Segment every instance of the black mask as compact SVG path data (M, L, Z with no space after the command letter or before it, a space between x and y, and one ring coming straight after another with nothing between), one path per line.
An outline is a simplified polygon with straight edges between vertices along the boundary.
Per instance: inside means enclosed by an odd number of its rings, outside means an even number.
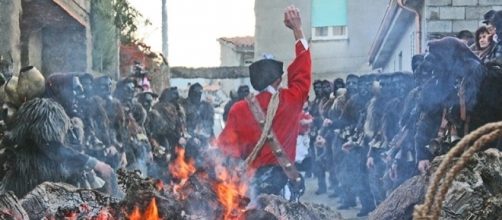
M71 94L64 97L63 98L65 103L64 104L66 109L70 111L70 116L75 116L79 115L81 108L80 110L79 102L85 98L82 84L80 82L79 78L75 75L72 79L72 84L70 90L71 88Z
M336 83L334 86L333 92L336 94L337 90L343 88L345 88L345 84L343 83Z
M135 91L135 86L133 82L129 82L125 84L123 88L122 88L124 93L123 94L123 100L127 102L131 102L134 97Z
M112 82L111 78L107 77L101 77L96 80L95 85L97 94L102 97L107 97L111 96L112 92Z
M238 92L238 97L239 99L243 99L249 95L250 94L249 87L247 86L241 86L241 88L240 86L238 90L237 94Z
M152 95L149 93L144 93L146 94L142 94L138 100L143 107L149 112L150 111L152 106L153 106L154 99Z
M332 92L333 88L332 90L332 87L330 83L323 83L322 86L322 93L324 97L329 97Z
M195 84L197 85L193 85L189 90L188 99L189 97L190 102L196 104L200 103L202 96L202 90L203 90L202 86Z
M80 78L80 81L82 85L84 92L85 97L89 98L93 96L94 89L93 82L92 78L86 77L82 78Z
M349 78L348 80L347 78L346 85L347 91L350 95L351 94L357 93L358 89L358 79L356 78Z
M359 84L358 86L359 90L359 94L364 98L368 98L371 94L371 89L373 85L373 80L371 79L362 79L364 80L359 80Z
M320 83L317 83L313 85L314 87L314 91L316 98L319 98L321 96L322 92L322 87Z
M174 103L178 101L179 97L179 92L177 88L175 86L174 88L170 88L167 94L167 96L166 101L169 102Z
M381 96L386 97L386 98L392 95L395 84L394 86L395 81L394 83L393 79L394 77L384 76L386 77L382 77L379 81L380 88L380 92Z

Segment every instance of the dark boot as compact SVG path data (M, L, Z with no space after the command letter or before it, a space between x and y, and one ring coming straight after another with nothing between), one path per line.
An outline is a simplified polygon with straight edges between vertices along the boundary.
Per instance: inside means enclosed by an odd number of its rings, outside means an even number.
M324 171L320 171L322 172L319 172L317 177L318 179L318 188L316 192L314 193L317 195L323 194L327 192L326 176Z
M358 196L362 207L359 213L357 213L358 218L359 217L366 216L372 211L375 209L375 205L374 200L372 194L368 191L366 192L362 192L358 193Z
M340 197L341 205L337 207L337 209L342 210L349 209L349 208L357 206L356 199L354 195L349 189L345 188L342 187L341 193Z
M315 193L316 195L320 195L326 193L327 191L326 187L323 188L321 187L317 189Z

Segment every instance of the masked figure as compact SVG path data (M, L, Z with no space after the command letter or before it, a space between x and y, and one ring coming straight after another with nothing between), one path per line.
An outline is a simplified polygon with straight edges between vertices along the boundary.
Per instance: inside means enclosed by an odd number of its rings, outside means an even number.
M84 100L84 91L77 74L51 74L47 80L46 84L45 97L50 98L60 104L71 119L71 125L67 137L66 144L73 147L77 150L81 151L83 150L84 134L84 126L82 120L84 113L80 105L83 98Z
M123 79L117 83L114 93L114 97L118 99L122 105L124 109L127 132L127 139L122 143L125 145L124 149L126 153L128 164L128 168L132 170L140 170L142 174L146 176L148 172L148 165L151 161L151 148L144 127L144 123L146 119L146 112L141 105L134 99L135 93L135 84L133 80Z
M14 149L15 162L4 178L0 186L0 193L4 193L7 191L12 191L20 198L40 184L46 181L55 182L64 182L83 187L81 180L86 172L91 172L95 171L107 182L104 188L109 193L116 193L117 186L113 171L108 165L84 154L79 153L68 147L64 143L65 137L70 126L70 119L66 114L62 106L49 99L44 99L36 98L23 104L15 116L15 119L18 123L12 129L13 138L18 146ZM99 185L93 185L89 188L102 187Z
M120 155L111 161L107 161L115 168L121 167L125 168L127 164L127 160L125 152L124 144L127 140L128 136L128 132L124 108L118 99L114 98L112 95L112 79L108 76L102 76L94 79L93 81L94 95L92 100L95 101L96 111L104 111L106 116L101 118L98 117L94 119L99 123L100 130L108 132L97 132L96 134L105 146L113 147L118 152L110 152L111 155L115 154Z
M214 124L214 110L213 106L209 103L202 100L203 87L198 83L196 83L189 87L188 97L182 101L182 105L186 112L186 118L187 130L191 137L188 141L187 146L187 155L197 158L200 153L200 150L206 148L210 140L214 138L213 126Z
M150 92L144 92L139 94L138 93L137 99L138 101L146 111L146 112L150 112L151 111L155 101L157 99L158 95L154 93Z
M365 216L375 208L372 195L370 192L367 169L365 167L367 148L364 141L364 126L368 105L373 94L372 91L377 76L370 74L368 75L363 75L359 78L357 88L358 93L351 96L344 107L337 123L341 126L341 138L344 143L342 146L343 158L340 164L340 169L338 175L342 193L342 205L338 208L346 209L355 205L355 197L359 197L362 207L357 216ZM347 84L348 92L350 86Z
M237 97L236 97L232 99L226 104L224 108L223 118L226 122L228 115L228 113L233 104L243 99L249 95L250 93L249 86L245 85L240 85L237 91Z
M186 142L185 137L186 139L185 114L183 108L179 103L179 93L177 87L171 87L165 89L160 95L159 102L155 104L151 112L149 112L146 127L150 140L150 142L153 148L154 158L159 168L154 175L161 176L167 176L167 169L164 169L173 158L174 160L175 152L175 148L178 146L185 146Z
M111 123L106 108L105 102L101 97L97 96L98 92L98 87L95 83L92 75L88 73L78 75L83 88L83 97L79 101L79 105L82 109L82 120L84 127L84 142L83 140L84 151L88 154L102 161L106 162L115 168L118 168L120 160L120 153L117 151L120 146L115 136L115 131L111 129Z
M417 131L415 135L415 146L419 170L424 173L426 168L430 166L429 161L435 156L445 153L457 141L471 130L476 128L482 124L480 119L486 119L487 114L483 112L490 111L490 108L484 108L478 113L483 103L489 103L491 99L483 99L484 95L483 91L489 90L489 85L481 85L486 82L486 70L477 56L458 40L447 36L446 38L429 42L429 51L426 55L422 67L427 71L433 74L430 80L425 82L418 99L418 110L420 115L420 119L417 124ZM444 121L448 123L440 123Z

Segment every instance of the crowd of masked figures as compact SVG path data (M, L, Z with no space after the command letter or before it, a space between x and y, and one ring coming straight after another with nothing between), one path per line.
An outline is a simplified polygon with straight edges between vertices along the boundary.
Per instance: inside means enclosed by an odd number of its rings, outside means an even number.
M369 213L394 189L410 177L426 171L432 158L445 153L467 133L487 123L502 120L502 41L494 43L488 55L481 59L462 41L452 36L429 42L427 53L415 55L412 61L412 73L403 72L356 75L348 75L346 79L313 81L314 98L306 106L304 113L313 116L311 127L299 134L309 139L307 156L297 163L307 176L315 176L318 180L318 195L333 190L331 195L340 199L340 209L354 207L358 198L362 206L361 216ZM116 169L139 170L142 175L170 181L169 163L175 159L177 145L185 148L187 157L202 161L201 155L213 138L214 109L212 105L202 99L203 87L198 83L191 85L186 98L181 98L177 88L171 87L164 90L158 95L141 85L142 79L132 76L115 82L108 76L97 77L87 73L50 74L47 78L33 66L21 68L19 74L4 74L1 81L0 95L2 106L1 116L0 175L0 194L9 191L21 198L42 182L66 182L82 188L100 188L110 193L116 193L116 178L112 175ZM249 87L239 87L238 95L227 105L226 110L235 102L249 95ZM498 147L500 143L491 143L490 147Z
M331 198L338 197L341 204L337 209L346 209L356 206L356 197L361 202L362 208L357 216L364 216L373 210L398 186L413 176L427 172L431 160L436 156L444 154L458 142L463 136L485 124L502 120L502 98L500 94L502 87L502 66L501 41L492 48L491 58L481 59L474 54L464 42L452 36L428 42L428 53L413 56L412 63L413 73L400 72L362 75L348 75L345 80L339 78L331 82L327 80L317 80L313 82L315 97L306 110L314 119L309 133L304 133L310 139L309 154L304 161L297 161L307 163L307 176L317 177L318 183L317 194L329 193ZM500 143L491 143L490 147L500 147Z
M115 173L120 168L132 171L140 171L142 176L162 179L167 183L170 179L168 165L176 156L175 150L177 146L186 148L186 157L195 159L213 137L214 110L212 105L202 99L203 88L198 82L189 88L188 97L182 99L176 87L167 88L158 95L142 84L145 75L132 75L116 82L108 76L95 77L87 73L55 73L46 77L33 66L21 68L19 74L4 74L0 91L2 105L1 124L2 140L0 150L0 194L11 191L20 199L44 181L69 183L80 188L95 189L118 195L120 190Z

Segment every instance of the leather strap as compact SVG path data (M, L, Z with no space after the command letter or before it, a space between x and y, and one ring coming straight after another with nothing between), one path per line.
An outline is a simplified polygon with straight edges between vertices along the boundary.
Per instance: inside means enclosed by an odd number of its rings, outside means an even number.
M301 176L296 167L294 163L289 160L284 152L283 148L273 130L271 128L270 131L267 135L267 139L266 141L269 145L280 166L281 166L288 178L294 182L301 182ZM253 115L263 132L264 127L266 118L264 113L254 95L250 97L245 99L248 104Z

